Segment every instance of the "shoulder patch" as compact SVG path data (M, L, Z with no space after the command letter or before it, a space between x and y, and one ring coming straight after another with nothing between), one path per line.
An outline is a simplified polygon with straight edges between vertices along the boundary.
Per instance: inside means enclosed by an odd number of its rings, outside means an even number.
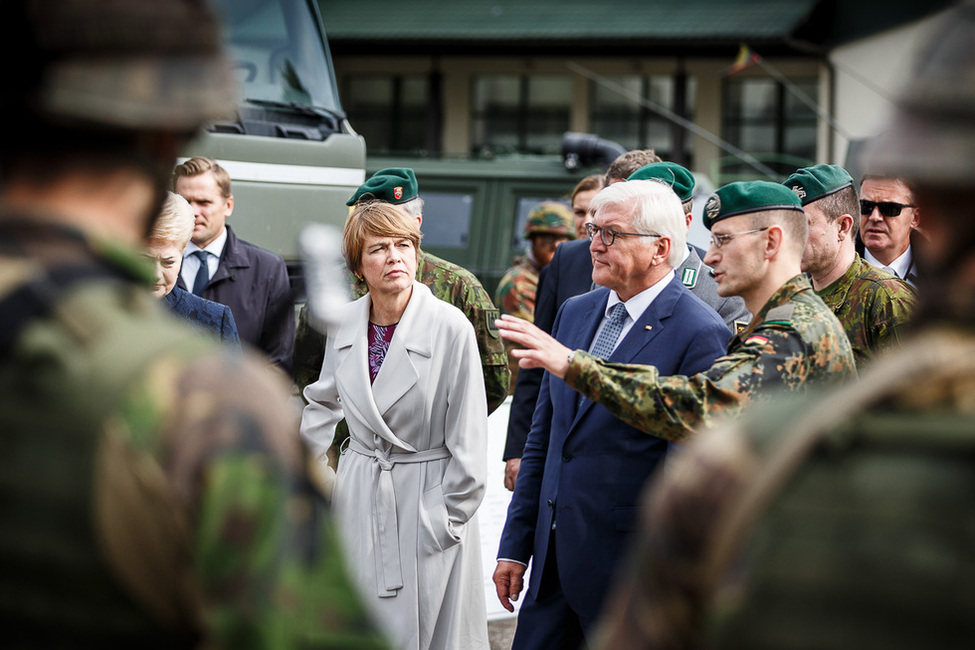
M495 322L500 316L499 310L496 308L492 309L486 309L482 312L485 319L485 326L488 333L494 338L499 338L499 331Z
M696 283L698 275L698 269L694 268L687 268L682 272L681 279L681 283L688 288L693 288Z
M770 339L764 336L758 335L753 335L744 340L744 344L750 344L765 345L769 343Z
M765 322L773 321L782 322L787 324L791 322L795 307L794 303L791 302L786 304L775 307L768 312L765 318Z

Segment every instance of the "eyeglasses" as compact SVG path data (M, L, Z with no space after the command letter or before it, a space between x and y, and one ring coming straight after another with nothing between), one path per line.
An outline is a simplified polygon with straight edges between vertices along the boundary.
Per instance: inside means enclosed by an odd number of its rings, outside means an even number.
M732 239L741 235L751 234L761 232L768 230L768 226L763 228L755 229L736 233L720 234L716 234L712 233L711 237L711 241L715 248L721 248L726 243Z
M860 210L862 216L870 216L876 207L882 217L889 218L899 216L904 208L913 208L916 206L909 204L903 204L895 202L878 202L862 199L860 201Z
M617 231L606 227L600 227L590 222L585 225L590 240L594 239L596 234L599 233L601 241L606 247L612 246L617 236L657 237L663 236L659 234L631 233Z

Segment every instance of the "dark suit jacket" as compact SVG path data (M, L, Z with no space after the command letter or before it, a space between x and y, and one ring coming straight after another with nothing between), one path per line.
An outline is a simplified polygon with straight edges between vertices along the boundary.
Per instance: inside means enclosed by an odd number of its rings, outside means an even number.
M239 350L241 346L238 332L232 312L228 306L202 298L182 289L178 286L174 286L170 293L163 297L164 303L178 316L196 326L200 327L223 343Z
M276 363L291 377L291 372L295 329L295 315L286 265L281 257L237 237L231 228L227 226L228 237L217 270L204 290L202 297L231 307L241 340L263 351L272 363ZM187 290L181 276L177 283L182 289Z
M588 292L592 285L593 268L588 237L564 243L558 246L550 264L541 270L537 287L534 324L550 334L556 315L560 307L568 298ZM506 441L503 459L521 458L542 381L543 371L538 369L519 369L510 407Z
M537 594L554 520L558 573L567 602L579 615L596 617L629 534L638 523L637 506L643 484L667 455L668 443L620 422L602 406L586 400L579 406L579 394L546 371L497 556L533 564L528 593ZM714 311L685 289L675 277L640 317L609 359L613 362L655 364L663 375L679 374L692 375L710 367L714 360L725 353L730 331ZM588 350L604 312L610 290L601 288L566 301L554 324L554 336L569 348Z

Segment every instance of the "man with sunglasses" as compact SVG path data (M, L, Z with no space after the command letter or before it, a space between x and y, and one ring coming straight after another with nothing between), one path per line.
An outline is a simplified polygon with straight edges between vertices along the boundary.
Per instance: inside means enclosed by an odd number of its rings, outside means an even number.
M884 346L898 343L900 331L909 318L915 303L915 294L910 285L891 274L866 262L856 254L855 241L858 220L855 215L859 205L853 179L845 169L834 165L820 164L798 170L783 183L800 198L808 222L809 232L801 263L802 270L810 275L814 289L841 322L851 343L858 368Z
M682 442L718 417L739 412L759 397L778 390L797 391L812 383L832 383L857 377L851 346L840 323L799 270L807 234L807 224L798 196L781 184L760 181L726 184L709 197L703 220L712 233L712 243L703 262L712 267L720 296L740 295L754 317L745 330L732 338L727 353L707 369L694 375L671 376L661 368L603 361L582 350L572 350L524 321L506 317L498 321L502 336L526 348L513 354L524 361L523 367L543 367L587 398L604 406L615 416L657 438Z
M862 178L860 192L860 239L857 250L870 264L884 269L916 287L917 274L912 243L920 224L920 213L915 203L913 193L905 180L897 177L867 174Z
M527 563L533 561L527 598L521 607L513 649L577 649L586 639L638 515L636 501L645 481L662 465L671 445L615 419L605 408L582 398L574 391L545 372L499 548L495 582L499 599L510 612L523 587ZM673 272L685 246L686 228L679 199L668 186L654 181L641 180L615 184L600 191L590 203L592 222L588 224L594 281L601 287L565 301L553 325L554 339L619 363L654 363L665 372L691 374L707 368L723 351L731 332L715 312L687 290Z

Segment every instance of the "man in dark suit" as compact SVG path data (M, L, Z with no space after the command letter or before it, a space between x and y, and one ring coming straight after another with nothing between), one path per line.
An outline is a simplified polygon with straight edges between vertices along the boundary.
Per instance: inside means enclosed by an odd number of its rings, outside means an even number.
M558 248L549 266L541 270L537 292L534 324L550 334L556 312L565 300L590 290L593 267L587 241L565 243ZM675 273L684 286L718 313L733 332L742 331L752 318L739 296L720 296L709 268L703 264L704 251L688 244L683 249L679 262L675 266ZM505 486L512 491L520 468L520 462L539 391L542 373L541 369L528 369L520 372L513 393L503 459L506 463ZM686 226L691 226L695 178L686 168L671 162L652 162L634 171L626 180L658 180L670 185L681 202Z
M577 648L596 617L627 538L638 518L636 505L642 485L666 457L669 444L622 423L601 406L583 399L560 380L545 374L501 541L494 579L502 605L513 611L510 599L518 597L529 558L534 564L526 601L521 608L513 648ZM592 280L604 287L566 301L553 326L554 337L570 348L582 348L617 362L662 364L662 373L694 373L707 368L723 353L731 333L716 313L687 290L672 271L681 257L687 234L680 202L670 188L658 182L641 180L606 188L592 200L591 255L594 266Z
M286 266L281 257L239 238L225 222L233 210L234 200L231 191L229 174L212 159L194 157L177 166L174 173L174 190L188 201L193 208L196 221L191 242L186 248L179 283L180 287L204 298L227 305L231 308L241 340L263 351L270 361L291 377L295 326L295 315Z

